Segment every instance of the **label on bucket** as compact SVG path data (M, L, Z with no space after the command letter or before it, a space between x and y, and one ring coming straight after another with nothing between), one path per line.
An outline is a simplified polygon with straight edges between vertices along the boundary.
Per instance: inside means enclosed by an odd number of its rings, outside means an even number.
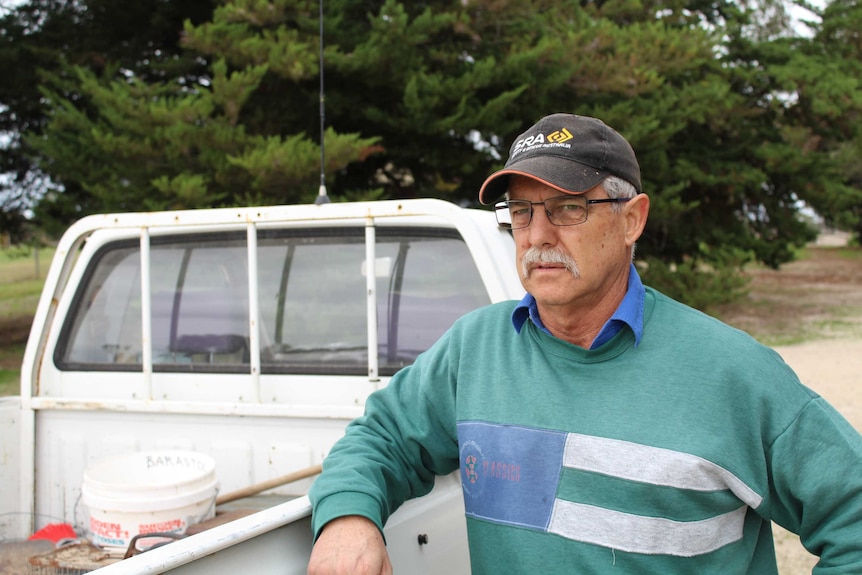
M90 517L90 530L93 537L93 542L102 546L127 546L133 536L138 535L173 533L183 534L188 525L187 521L177 518L152 523L126 524L104 521Z
M186 527L186 522L181 519L178 518L170 520L138 525L138 534L165 533L182 533Z
M90 521L90 530L97 545L116 546L126 546L130 538L130 532L119 523L101 521L91 516Z
M207 468L207 462L196 457L187 455L153 454L146 454L146 469L157 468L173 468L178 467L195 469L199 471L205 471Z

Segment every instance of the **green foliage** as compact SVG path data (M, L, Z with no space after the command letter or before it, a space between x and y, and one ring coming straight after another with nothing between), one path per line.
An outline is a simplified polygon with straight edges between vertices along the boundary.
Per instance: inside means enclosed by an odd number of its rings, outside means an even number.
M0 132L11 137L0 156L0 231L11 231L14 241L22 241L28 232L24 227L29 217L28 211L43 197L48 196L50 205L44 206L42 224L53 235L81 215L102 209L101 205L81 185L82 175L91 181L100 177L97 172L64 171L51 168L52 158L30 147L30 141L44 136L46 125L58 101L44 101L41 92L45 74L68 80L62 95L74 106L88 107L77 85L78 77L68 74L69 66L79 66L101 76L109 68L113 73L134 71L136 77L147 83L178 77L194 78L202 68L200 60L184 55L178 40L183 20L198 23L209 20L216 0L139 0L119 6L112 0L26 0L0 13L0 113ZM66 146L75 148L74 134L63 134L61 130L50 137L64 138Z
M697 309L708 310L712 307L732 302L747 293L749 278L741 273L746 263L751 259L750 255L731 249L710 250L704 247L705 251L713 252L709 258L691 258L677 264L671 264L653 257L647 257L644 264L639 270L645 283L676 299L684 302ZM709 263L704 263L708 259Z
M862 28L862 4L854 0L834 0L827 5L822 14L823 22L808 50L817 61L827 65L830 71L829 82L817 81L811 82L819 109L828 105L830 101L841 104L829 117L828 130L823 130L824 136L821 147L833 162L831 173L831 185L827 193L823 193L812 205L823 213L827 221L836 226L853 231L857 242L862 242L862 168L859 161L862 150L862 116L860 102L862 98L862 44L859 39Z
M859 4L854 0L834 0L824 10L813 37L797 37L788 28L783 3L771 0L752 5L725 0L644 2L624 0L589 3L570 0L528 0L521 2L432 0L428 2L328 0L324 4L325 180L332 199L432 196L471 205L484 178L503 163L512 139L542 115L560 111L598 116L627 136L639 156L652 212L638 249L670 289L696 289L701 293L733 293L731 254L743 253L771 267L778 267L815 236L812 228L799 214L800 206L810 205L830 224L862 233L862 106ZM42 76L20 75L42 86L33 109L15 99L16 110L31 110L37 130L24 129L21 141L35 167L57 184L36 210L42 222L65 222L90 212L313 201L321 177L319 3L306 0L237 0L173 3L165 23L153 18L159 6L146 1L137 10L149 24L122 49L113 49L101 40L115 35L83 16L83 28L68 18L62 3L40 0L46 20L98 33L61 54L47 24L30 40L24 32L32 19L3 18L2 24L31 55L41 41L52 49L32 63ZM104 0L81 0L87 14L105 7ZM97 67L83 55L91 43L102 60ZM17 79L0 97L24 93ZM0 47L0 72L4 62L13 52ZM145 37L159 30L159 41L150 46ZM712 275L716 289L703 284Z
M106 82L85 69L76 69L81 89L87 93L96 112L80 109L62 97L63 80L49 78L54 89L44 89L45 100L59 103L47 129L64 137L33 138L29 144L53 160L48 170L78 176L81 187L106 211L123 211L177 209L236 204L240 192L256 195L262 203L279 203L312 199L319 168L320 147L303 134L283 135L250 134L240 121L241 111L267 71L266 64L229 73L224 59L213 64L214 75L211 87L186 96L180 84L147 84L136 79ZM374 143L374 138L361 138L353 134L339 135L330 129L326 141L335 151L327 168L334 171L361 157Z
M7 260L18 260L31 257L33 249L25 245L15 245L8 248L4 248L0 253L0 261Z

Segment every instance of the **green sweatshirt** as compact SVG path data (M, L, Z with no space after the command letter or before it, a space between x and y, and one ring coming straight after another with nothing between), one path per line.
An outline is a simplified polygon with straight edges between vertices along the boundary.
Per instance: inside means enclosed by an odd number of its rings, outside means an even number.
M365 415L352 423L324 462L324 472L311 488L315 534L327 521L345 514L365 515L381 526L402 501L429 492L435 476L461 470L473 573L684 574L777 574L770 520L800 535L803 545L821 558L814 574L862 574L862 438L842 416L801 382L780 357L745 334L647 288L643 337L638 347L627 328L597 350L585 350L542 332L528 321L519 335L510 324L515 301L493 305L464 316L434 346L367 400Z

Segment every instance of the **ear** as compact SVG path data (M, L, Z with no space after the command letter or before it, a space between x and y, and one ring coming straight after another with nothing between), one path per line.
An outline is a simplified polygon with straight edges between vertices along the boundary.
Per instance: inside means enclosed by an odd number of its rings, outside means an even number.
M624 204L624 211L626 226L626 244L630 247L634 245L641 235L645 227L648 216L650 200L646 194L640 193Z

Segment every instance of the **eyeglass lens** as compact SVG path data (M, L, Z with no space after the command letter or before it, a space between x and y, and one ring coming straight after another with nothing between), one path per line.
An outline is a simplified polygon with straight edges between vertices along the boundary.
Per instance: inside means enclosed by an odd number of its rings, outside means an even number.
M547 199L543 202L531 202L524 200L511 200L494 205L498 223L502 226L517 229L526 227L530 225L534 206L543 206L546 213L551 223L558 226L574 225L582 223L587 220L587 200L582 196L561 196Z

